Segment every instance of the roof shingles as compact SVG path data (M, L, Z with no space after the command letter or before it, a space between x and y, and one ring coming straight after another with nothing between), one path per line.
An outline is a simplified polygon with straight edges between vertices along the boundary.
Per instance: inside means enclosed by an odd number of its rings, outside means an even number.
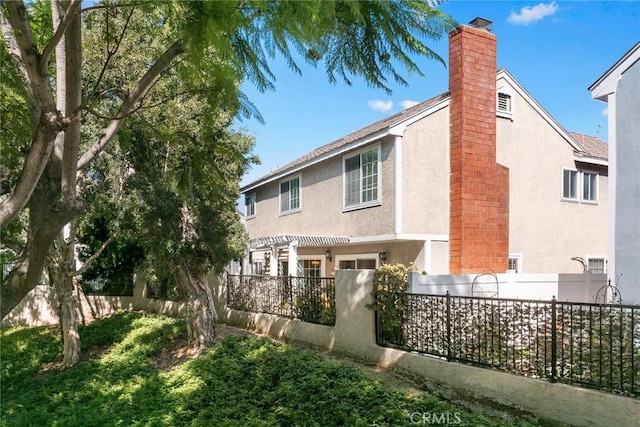
M402 111L349 134L339 139L324 145L297 159L275 170L253 182L245 186L241 190L252 188L279 175L282 175L288 171L312 161L317 158L335 151L363 138L383 130L388 129L424 111L449 97L449 92L445 92ZM567 132L579 145L584 148L584 152L580 154L599 159L608 160L608 145L603 141L595 137L572 132Z
M418 114L444 100L449 97L449 92L441 94L408 108L394 115L388 117L358 130L330 143L324 145L301 157L275 170L255 181L245 186L245 188L253 187L258 184L280 174L319 157L346 146L351 143L385 129L390 128Z
M586 155L590 157L606 160L608 159L608 144L601 140L595 137L573 132L568 132L571 137L580 145L584 148Z

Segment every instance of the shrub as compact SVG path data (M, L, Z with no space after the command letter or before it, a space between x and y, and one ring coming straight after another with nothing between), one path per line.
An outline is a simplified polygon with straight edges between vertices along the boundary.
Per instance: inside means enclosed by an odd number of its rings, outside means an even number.
M408 273L415 270L413 265L408 266L401 264L383 265L376 269L374 277L373 288L373 304L367 307L376 312L378 317L377 328L378 326L378 341L393 343L397 345L402 345L407 341L404 332L404 326L407 316L407 300L405 296L408 286Z

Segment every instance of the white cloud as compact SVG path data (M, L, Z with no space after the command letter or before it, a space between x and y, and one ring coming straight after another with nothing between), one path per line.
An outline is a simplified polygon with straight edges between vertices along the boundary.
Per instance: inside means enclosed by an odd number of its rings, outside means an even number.
M408 100L403 100L400 104L404 110L405 109L406 109L416 105L420 103L418 101Z
M603 116L607 117L608 115L608 108L609 107L605 108L601 111L601 116Z
M368 101L368 103L369 107L375 111L381 112L384 113L389 111L393 108L393 104L394 105L392 100L382 101L384 100L372 100Z
M512 11L507 20L510 23L516 25L529 25L542 19L548 16L550 16L556 13L558 9L557 3L555 1L547 4L541 3L535 6L529 7L524 7L517 13Z

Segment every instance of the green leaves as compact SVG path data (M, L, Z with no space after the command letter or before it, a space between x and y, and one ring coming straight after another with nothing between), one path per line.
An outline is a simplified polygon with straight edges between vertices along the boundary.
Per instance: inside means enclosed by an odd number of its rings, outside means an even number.
M431 393L393 388L346 363L327 359L318 353L251 336L226 336L202 357L185 362L178 357L186 322L161 316L136 313L119 313L80 329L85 355L80 364L64 372L50 367L56 358L60 335L55 328L15 329L2 331L0 384L3 400L0 414L4 426L54 425L253 426L386 426L413 425L425 414L449 414L452 421L457 413L459 425L497 426L532 425L524 420L518 421L495 417L490 418L444 401Z
M328 79L334 83L340 80L349 85L354 77L363 78L373 87L389 90L387 82L389 77L400 84L407 84L397 68L422 75L412 56L419 55L444 63L442 59L425 44L425 39L437 40L457 25L453 19L435 8L441 1L404 0L394 1L342 1L308 0L304 1L241 1L192 2L180 5L184 23L183 29L189 50L195 57L211 46L218 57L231 63L238 75L254 84L259 90L274 89L275 78L269 67L268 60L281 55L293 71L301 73L297 61L302 60L313 65L324 63Z

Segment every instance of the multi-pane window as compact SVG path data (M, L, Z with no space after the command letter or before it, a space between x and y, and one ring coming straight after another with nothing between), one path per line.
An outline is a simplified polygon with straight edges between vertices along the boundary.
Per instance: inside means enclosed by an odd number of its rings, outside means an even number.
M345 158L344 163L345 206L350 207L376 202L379 200L379 146L351 157Z
M253 193L245 196L245 217L248 218L255 217L256 213L256 195L257 194Z
M518 271L518 261L519 259L514 257L510 257L508 260L508 270L511 270L517 273Z
M297 176L288 180L280 182L280 213L284 213L300 210L300 177Z
M596 172L592 172L579 170L563 169L563 190L562 195L563 199L572 200L577 200L579 199L584 202L597 202L598 198L598 175Z
M321 259L303 259L298 261L298 276L305 277L321 277Z
M588 172L583 172L583 194L582 198L586 201L593 201L593 202L597 201L597 179L598 175L596 173Z
M588 270L592 273L600 274L602 273L606 273L606 259L604 258L588 258Z
M577 199L577 189L578 183L577 178L578 172L574 170L564 169L563 172L563 198L568 199Z

